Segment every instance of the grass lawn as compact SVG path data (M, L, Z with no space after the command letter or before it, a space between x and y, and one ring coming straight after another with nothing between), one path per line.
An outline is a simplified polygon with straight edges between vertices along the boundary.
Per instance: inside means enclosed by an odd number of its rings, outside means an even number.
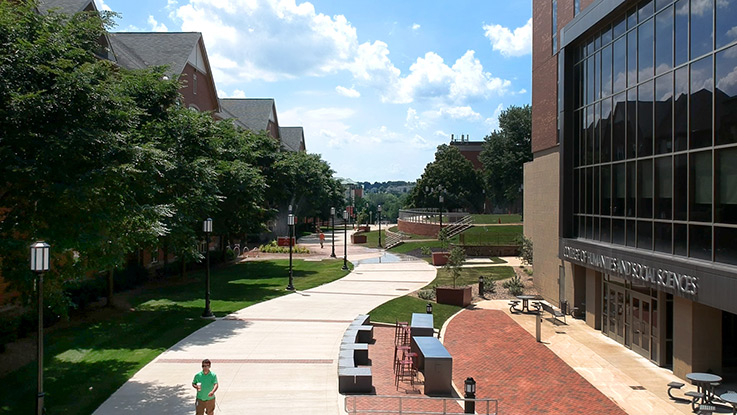
M403 321L410 322L412 313L425 313L427 301L411 296L404 296L389 301L376 308L369 313L372 321L389 323L393 324L397 321ZM446 320L459 311L462 307L433 303L433 322L435 328L440 329Z
M517 214L474 214L470 216L473 216L474 223L481 224L498 224L500 221L502 224L511 223L521 223L522 221L521 215Z
M523 234L523 225L509 225L507 226L475 226L463 232L463 239L466 245L517 245L516 238ZM460 235L452 238L452 243L458 243Z
M461 272L456 285L459 286L478 284L479 275L495 280L500 280L513 277L515 275L512 267L506 266L493 266L491 267L477 267L461 268ZM449 271L443 268L438 269L436 279L427 287L438 286L452 286L453 282Z
M490 259L493 264L501 264L506 263L508 262L498 257L491 257Z
M367 240L366 244L360 244L363 246L371 248L375 248L378 247L378 236L379 234L378 227L374 227L375 230L368 232L364 232L360 234L367 236ZM384 246L386 239L385 229L382 225L382 246Z
M90 414L135 373L154 358L186 336L210 322L199 318L204 308L204 272L193 273L191 282L158 288L139 290L134 293L122 293L132 306L131 311L112 312L110 318L101 322L77 324L73 327L54 330L45 336L44 389L46 394L45 405L49 414ZM219 317L251 305L287 294L284 289L288 282L288 259L245 263L211 270L211 310ZM7 387L0 389L0 413L27 414L35 413L37 363L33 362L0 379ZM340 269L344 262L338 260L315 262L294 260L294 286L299 290L309 289L343 277L347 272Z

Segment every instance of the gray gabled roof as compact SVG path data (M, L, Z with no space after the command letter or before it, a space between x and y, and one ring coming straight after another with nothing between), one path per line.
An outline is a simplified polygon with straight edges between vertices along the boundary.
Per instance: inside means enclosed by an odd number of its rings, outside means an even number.
M180 75L183 71L191 53L197 45L201 37L200 32L118 32L110 34L110 40L120 65L129 69L142 69L152 66L168 65L168 72L172 75Z
M293 152L298 152L302 151L305 147L304 138L304 132L302 127L279 127L279 132L282 146L288 151Z
M249 129L253 131L258 131L267 130L270 115L275 109L274 99L270 98L261 98L257 99L249 98L224 98L220 100L222 109L234 115L242 123Z
M55 9L60 13L69 15L77 13L87 9L90 10L98 10L94 4L93 0L40 0L38 3L38 8L41 13L48 13L50 10ZM90 9L90 3L92 4Z

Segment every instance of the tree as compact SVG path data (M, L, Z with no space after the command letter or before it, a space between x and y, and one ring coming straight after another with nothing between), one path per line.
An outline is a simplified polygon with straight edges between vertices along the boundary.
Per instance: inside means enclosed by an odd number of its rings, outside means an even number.
M531 141L531 105L520 106L512 106L503 111L499 117L499 123L500 129L493 132L485 138L485 142L479 158L484 166L484 184L489 198L495 205L503 207L512 207L520 198L522 193L521 188L523 181L523 167L524 163L532 160Z
M416 185L409 194L408 202L411 207L439 207L439 197L442 193L444 200L442 206L444 210L462 208L472 212L479 211L483 204L483 196L481 180L471 162L464 157L456 147L443 144L438 146L435 156L435 160L427 165ZM438 191L438 186L442 186L442 191Z

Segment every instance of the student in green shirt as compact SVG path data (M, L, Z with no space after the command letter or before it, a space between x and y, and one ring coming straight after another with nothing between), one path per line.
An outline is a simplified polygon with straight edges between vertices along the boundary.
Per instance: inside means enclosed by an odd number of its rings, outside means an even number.
M196 403L196 415L202 415L206 412L209 415L214 415L215 407L215 397L214 395L218 388L218 382L216 374L214 372L210 371L211 363L209 359L202 360L202 371L196 374L191 385L197 390Z

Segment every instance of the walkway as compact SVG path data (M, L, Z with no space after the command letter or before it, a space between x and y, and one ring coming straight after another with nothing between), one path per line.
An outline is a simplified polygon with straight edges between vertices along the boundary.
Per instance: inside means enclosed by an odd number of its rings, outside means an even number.
M294 414L339 415L342 402L337 385L337 360L340 341L344 331L357 314L366 313L386 301L423 287L434 279L436 270L423 260L388 264L360 264L345 278L313 289L288 295L246 308L214 322L187 337L144 367L95 411L95 415L140 414L184 414L193 412L194 396L191 379L200 368L201 359L208 358L213 361L212 370L217 374L222 386L217 393L218 414L226 415L261 414ZM354 259L363 250L363 257L378 256L379 252L353 248ZM330 246L326 244L325 251L329 253ZM336 233L336 255L338 241Z

